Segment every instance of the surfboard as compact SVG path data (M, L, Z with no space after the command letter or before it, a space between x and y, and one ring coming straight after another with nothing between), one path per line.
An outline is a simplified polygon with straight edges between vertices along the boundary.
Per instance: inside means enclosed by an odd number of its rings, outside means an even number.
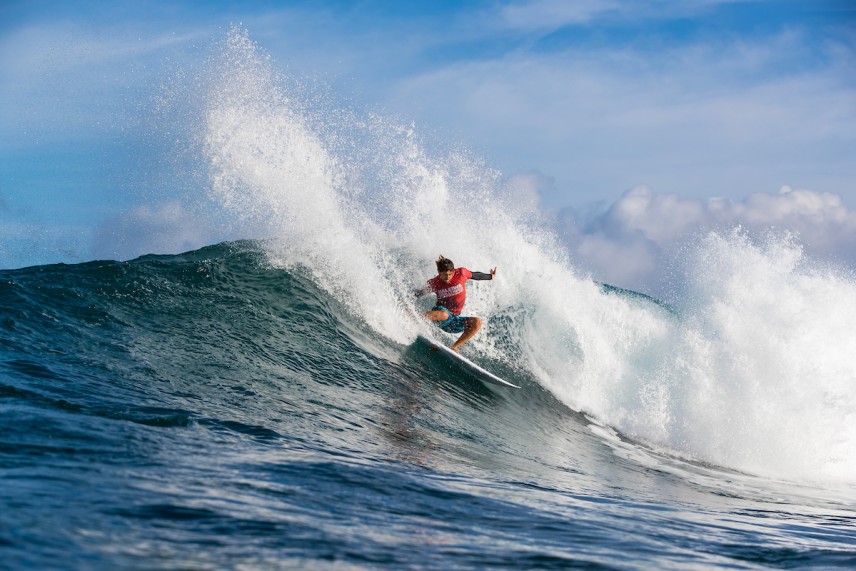
M455 365L482 381L493 384L513 388L520 388L519 386L511 383L486 370L480 366L459 353L452 350L443 344L424 335L419 334L419 339L430 346L432 350L441 355Z

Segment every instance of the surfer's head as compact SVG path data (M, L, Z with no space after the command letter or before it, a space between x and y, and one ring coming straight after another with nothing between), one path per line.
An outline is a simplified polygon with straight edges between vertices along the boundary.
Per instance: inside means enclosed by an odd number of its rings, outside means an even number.
M453 271L455 267L452 261L440 255L440 257L436 261L436 265L438 273L442 273L445 271Z

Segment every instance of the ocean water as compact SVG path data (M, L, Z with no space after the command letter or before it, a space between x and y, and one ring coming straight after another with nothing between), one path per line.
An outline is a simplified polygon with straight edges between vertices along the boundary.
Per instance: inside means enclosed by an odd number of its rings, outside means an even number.
M676 272L676 292L665 301L600 283L580 272L534 208L503 185L503 178L465 151L430 152L413 130L387 119L316 106L292 89L245 32L235 29L200 77L193 80L195 108L183 109L191 150L206 175L205 206L244 240L225 241L184 253L0 271L0 563L3 569L479 569L508 568L679 569L856 568L856 317L856 283L847 271L813 263L788 236L749 237L738 229L712 233L688 245ZM480 384L414 341L428 326L418 316L431 300L415 300L411 291L433 275L433 260L441 253L474 270L500 269L493 282L470 282L467 312L484 317L484 330L464 349L468 356L523 388L514 390Z

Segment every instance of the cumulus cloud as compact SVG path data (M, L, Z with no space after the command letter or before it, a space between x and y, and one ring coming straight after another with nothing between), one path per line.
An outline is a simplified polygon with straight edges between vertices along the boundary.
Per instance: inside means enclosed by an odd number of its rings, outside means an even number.
M740 201L723 198L685 198L672 194L659 194L641 185L626 192L603 212L593 216L585 216L568 209L561 211L557 217L561 232L567 240L579 263L588 269L596 279L658 295L674 284L668 284L667 267L683 246L702 234L711 231L725 231L738 226L750 234L761 235L771 231L794 234L810 258L856 266L856 211L849 209L839 194L783 187L777 194L756 193Z
M200 219L192 212L177 201L170 201L156 205L142 204L104 223L96 233L93 249L96 258L107 259L129 259L149 253L172 254L195 249L214 242L214 233L207 223Z

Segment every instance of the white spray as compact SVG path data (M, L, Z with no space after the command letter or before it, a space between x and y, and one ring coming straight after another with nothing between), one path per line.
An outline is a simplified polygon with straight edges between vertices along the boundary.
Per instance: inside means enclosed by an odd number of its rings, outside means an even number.
M499 266L497 281L470 283L467 312L488 318L488 325L469 349L522 367L572 408L585 411L629 435L691 458L776 477L856 481L856 339L851 333L856 317L856 284L832 271L808 271L799 248L787 240L772 238L758 245L740 233L724 236L713 234L686 255L688 293L675 314L649 301L605 292L587 277L578 275L550 232L543 230L536 210L522 203L496 172L464 153L429 154L411 127L405 129L384 118L313 107L289 89L243 31L230 32L207 102L204 143L212 178L212 196L271 242L271 259L292 268L303 268L378 333L398 343L410 343L421 326L411 291L434 273L433 260L441 253L474 271Z

